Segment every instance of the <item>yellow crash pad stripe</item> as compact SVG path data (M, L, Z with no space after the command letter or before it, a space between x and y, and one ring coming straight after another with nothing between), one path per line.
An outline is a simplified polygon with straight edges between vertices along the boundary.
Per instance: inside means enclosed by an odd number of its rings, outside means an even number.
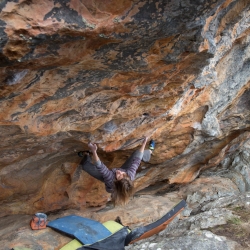
M114 221L106 221L108 222L104 222L103 225L105 227L113 234L117 232L118 231L124 227L120 224ZM61 250L67 250L78 249L76 248L80 247L84 245L82 244L77 240L75 239L71 241L60 249ZM128 230L129 232L131 231L129 230ZM88 245L87 243L86 246ZM102 238L101 240L103 240Z
M123 228L124 227L120 224L114 221L106 221L108 222L104 222L103 225L113 234Z
M84 245L82 244L77 240L75 239L71 241L62 247L60 250L69 250L76 249Z

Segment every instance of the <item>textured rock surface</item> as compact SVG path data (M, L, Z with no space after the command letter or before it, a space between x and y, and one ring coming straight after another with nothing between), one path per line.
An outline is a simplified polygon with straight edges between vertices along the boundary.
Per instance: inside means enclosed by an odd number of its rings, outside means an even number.
M0 75L1 83L0 106L1 112L0 121L1 153L0 168L0 191L1 215L54 211L59 209L84 208L91 206L102 206L109 200L109 196L105 191L102 184L83 173L77 183L72 182L72 175L79 161L75 152L86 147L88 140L99 143L101 159L111 167L119 166L138 144L136 140L146 134L150 134L158 142L151 163L143 166L144 170L137 176L136 187L138 191L153 185L158 186L158 191L167 190L170 185L187 183L194 180L203 169L215 167L223 160L227 159L237 145L241 145L249 139L250 86L249 35L249 0L156 1L114 1L75 1L71 0L53 1L30 1L20 0L18 1L1 1L0 26ZM242 176L247 175L245 164L232 160L235 167ZM242 189L249 190L248 183Z
M250 59L250 0L200 0L196 1L176 0L171 1L109 0L82 1L78 0L15 0L11 1L3 0L0 4L0 149L0 245L5 250L18 246L49 250L59 249L71 239L50 229L32 232L29 226L30 215L38 211L47 212L50 220L64 215L77 214L98 220L102 222L120 216L123 222L133 227L148 223L160 217L181 198L187 199L188 206L178 218L164 231L157 235L128 247L128 249L247 249L250 245L249 218L238 227L245 232L244 240L239 240L233 233L226 238L211 229L219 225L231 228L228 223L231 217L242 219L238 210L244 208L249 216L250 194ZM86 148L89 141L98 143L100 157L110 168L120 166L139 144L139 138L149 134L156 140L157 146L150 163L142 164L138 172L135 183L137 194L127 206L114 208L107 203L110 199L102 184L82 171L79 181L73 181L73 174L80 160L75 152Z
M250 245L250 233L249 229L250 217L249 218L250 210L250 192L240 195L232 195L229 193L224 192L224 198L218 199L215 197L206 203L206 208L210 210L204 213L204 201L198 201L200 209L193 215L189 213L190 202L187 207L183 212L181 218L175 220L163 231L158 234L127 247L126 250L134 249L143 250L156 249L160 250L167 249L190 249L194 250L203 249L238 249L242 250L249 249ZM234 231L230 231L230 221L236 218L239 218L237 226L239 235L235 237L235 240L230 239L235 233ZM222 229L218 235L215 234L210 231L214 227L225 224L225 228L229 228L228 238L224 236L226 231ZM247 214L247 221L245 222L235 213L240 207L245 207ZM213 188L213 184L207 184L208 188ZM190 189L189 194L190 195L194 194Z
M165 238L163 241L150 243L151 242L146 242L139 245L130 247L130 246L125 249L144 250L148 250L152 249L157 250L173 250L175 249L188 250L192 249L193 250L207 249L216 250L232 250L236 249L240 247L238 243L228 240L226 237L214 235L214 234L208 231L191 231L187 234L177 238L175 237Z
M132 202L125 208L120 207L116 208L111 207L98 211L92 210L87 212L83 210L82 211L72 210L63 211L59 214L49 214L47 219L52 220L64 216L74 214L94 219L103 222L110 220L114 220L119 215L124 224L134 228L140 225L145 225L160 218L177 203L181 200L176 193L171 195L161 197L145 196L137 199ZM16 246L24 246L34 249L45 249L50 250L59 249L72 239L49 228L38 231L32 231L28 224L31 218L29 215L11 215L13 216L8 216L1 219L0 241L0 245L7 248L0 248L6 250Z

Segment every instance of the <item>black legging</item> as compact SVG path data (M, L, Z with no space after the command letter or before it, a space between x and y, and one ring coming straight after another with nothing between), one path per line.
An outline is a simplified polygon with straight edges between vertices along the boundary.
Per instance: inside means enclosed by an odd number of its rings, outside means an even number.
M97 168L92 162L91 164L91 157L89 155L85 155L81 161L80 164L83 170L85 171L93 177L103 182L104 182L104 179L102 175Z

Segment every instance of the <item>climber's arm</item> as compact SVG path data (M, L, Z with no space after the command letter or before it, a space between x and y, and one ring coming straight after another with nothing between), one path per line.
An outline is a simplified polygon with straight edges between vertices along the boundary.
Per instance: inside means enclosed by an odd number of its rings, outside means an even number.
M139 150L139 151L143 153L146 145L149 138L150 137L145 137L141 146Z
M97 153L97 145L95 144L89 143L88 146L91 151L93 155L92 160L93 158L93 163L97 168L98 170L102 175L106 184L111 183L113 180L113 176L112 171L111 171L101 162L99 157Z

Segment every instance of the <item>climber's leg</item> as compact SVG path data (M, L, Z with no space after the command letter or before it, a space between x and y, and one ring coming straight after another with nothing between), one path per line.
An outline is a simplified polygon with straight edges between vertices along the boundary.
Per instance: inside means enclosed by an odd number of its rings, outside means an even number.
M102 175L97 168L91 161L91 157L87 154L80 163L80 166L81 164L83 170L85 171L93 177L103 182L104 182L103 176Z
M145 151L144 149L142 160L144 162L149 162L151 158L152 151L150 149L146 149Z
M77 168L74 174L75 177L79 179L79 177L82 169L83 170L85 171L93 177L103 182L104 182L103 176L101 174L94 164L91 162L91 158L89 154L85 154L83 157L83 158Z
M143 153L138 150L136 150L126 161L121 167L121 168L126 169L127 169L131 166L134 159L135 158L140 158L138 159L142 160L143 154Z
M144 150L143 155L142 161L145 162L149 162L151 158L152 151L155 149L155 141L153 140L151 140L149 144L149 149Z

